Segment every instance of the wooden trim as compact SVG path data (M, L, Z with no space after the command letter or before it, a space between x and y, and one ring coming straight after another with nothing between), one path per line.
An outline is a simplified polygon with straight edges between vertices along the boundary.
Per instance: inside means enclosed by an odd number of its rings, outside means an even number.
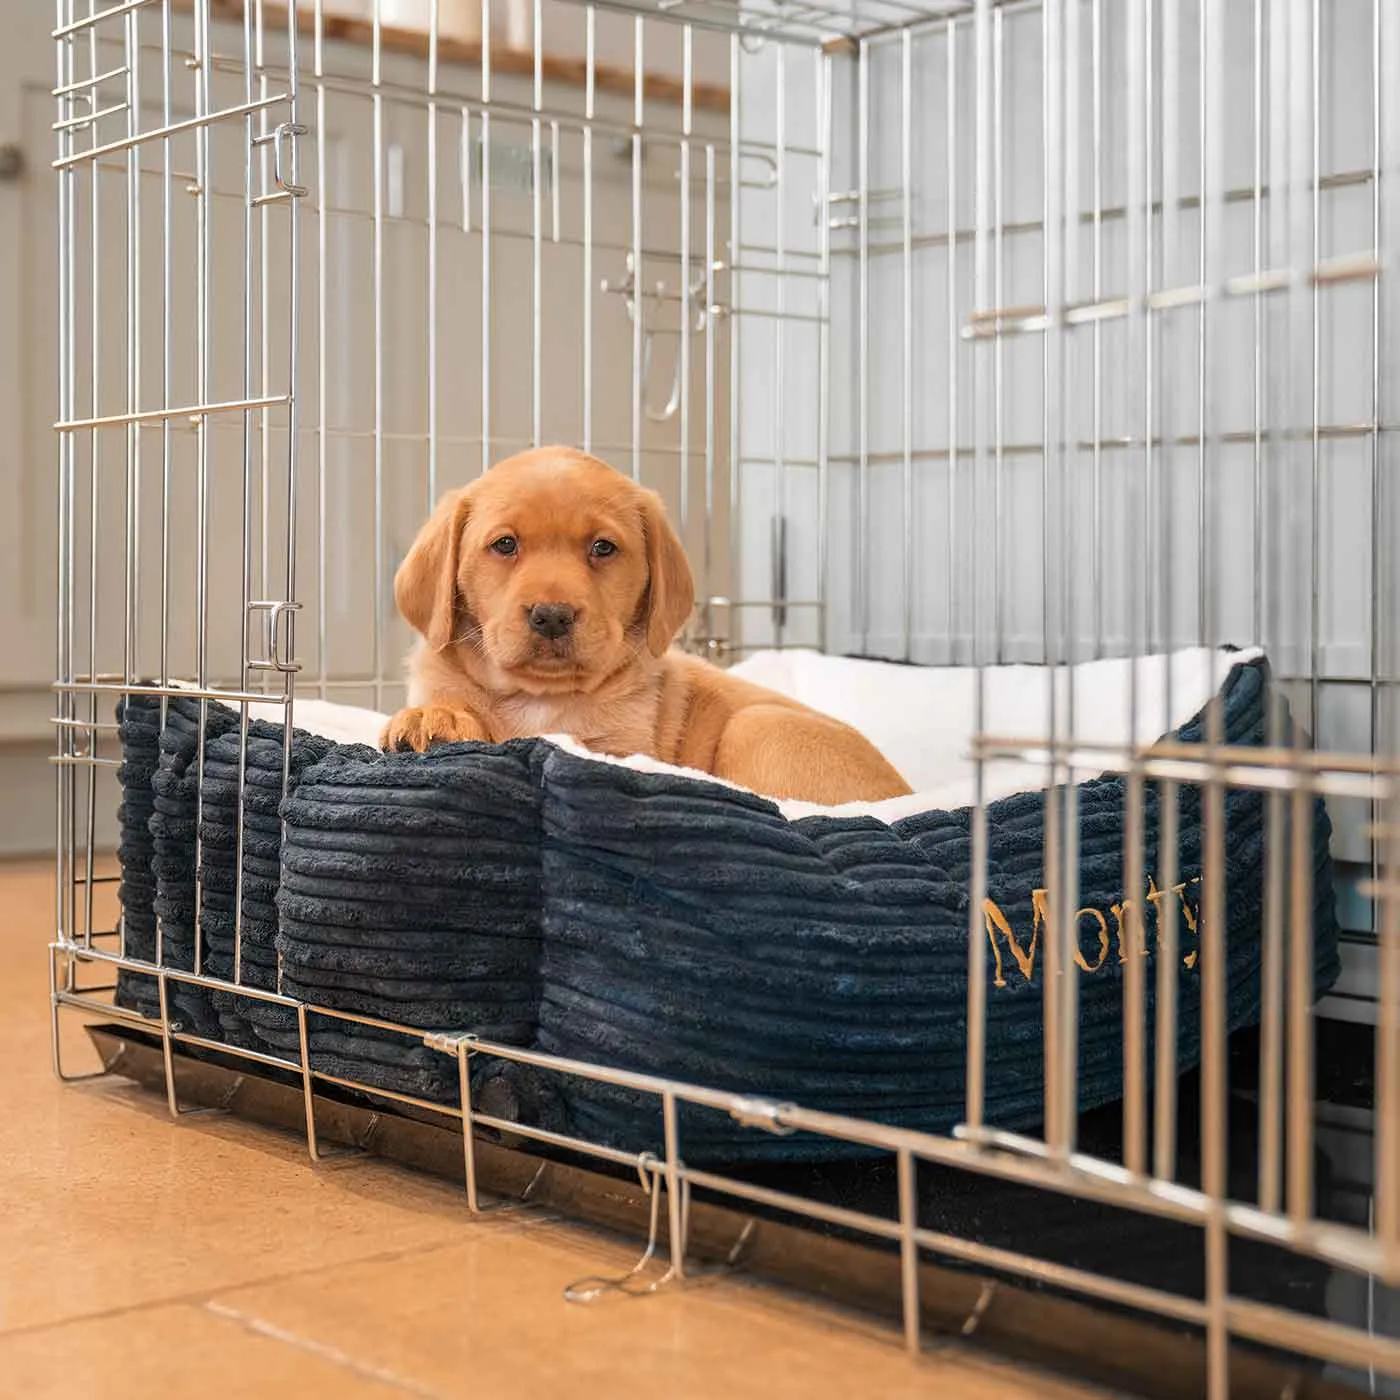
M429 47L429 36L421 31L380 24L380 37L382 50L427 59ZM344 16L324 16L323 35L328 39L369 47L373 40L373 23L368 20ZM583 87L587 80L586 59L545 54L541 61L542 75L548 81ZM533 78L535 61L533 50L491 45L491 71ZM594 80L596 90L632 98L636 92L633 69L595 63ZM667 74L647 73L644 78L644 98L677 106L684 102L684 82ZM440 36L438 46L439 61L480 67L482 43ZM724 84L692 82L692 103L695 109L724 113L730 112L730 88ZM246 0L210 0L211 14L216 19L242 22ZM305 34L314 34L314 15L303 8L298 11L298 29ZM263 7L265 19L276 16L285 24L286 6L270 0ZM177 9L192 10L194 0L173 0Z

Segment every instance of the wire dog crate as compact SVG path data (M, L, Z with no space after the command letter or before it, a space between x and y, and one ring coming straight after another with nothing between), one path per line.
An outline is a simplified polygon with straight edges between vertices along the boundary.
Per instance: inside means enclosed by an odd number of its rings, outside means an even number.
M1014 1137L985 1124L986 986L969 978L965 1124L947 1139L451 1034L428 1040L459 1063L467 1197L478 1208L475 1129L492 1128L634 1169L667 1216L671 1276L684 1275L691 1191L812 1218L898 1247L905 1338L921 1344L920 1260L946 1257L1202 1330L1209 1396L1230 1392L1232 1346L1256 1344L1314 1358L1372 1393L1400 1394L1400 1343L1376 1308L1400 1283L1400 456L1396 434L1400 321L1400 19L1383 0L1127 0L533 2L528 13L426 0L418 29L392 22L387 0L337 8L327 0L57 0L55 114L59 266L58 924L52 951L55 1066L62 1009L157 1032L172 1114L186 1052L217 1052L300 1080L310 1156L321 1157L316 1096L346 1084L310 1063L307 1018L357 1018L238 983L240 993L296 1013L299 1054L258 1054L201 1037L173 1014L174 988L234 984L131 955L123 929L94 926L117 701L132 694L195 701L276 708L290 730L299 698L395 708L409 636L392 606L392 572L437 496L521 447L576 442L661 491L694 561L701 603L686 642L716 659L787 646L978 669L975 758L1038 764L1055 799L1048 805L1044 1134ZM1142 1033L1145 966L1126 962L1121 1153L1099 1153L1076 1136L1077 990L1063 933L1077 919L1074 774L1088 767L1127 778L1129 887L1145 887L1140 810L1146 781L1201 785L1207 816L1202 923L1223 916L1219 819L1229 789L1266 793L1269 853L1255 1144L1231 1161L1222 963L1204 939L1198 1181L1179 1170L1175 1001L1159 995L1154 1054ZM1264 750L1102 744L1053 703L1043 735L989 734L980 703L985 667L1154 654L1192 644L1263 646L1309 737L1277 731ZM1188 1295L929 1228L916 1209L920 1174L944 1167L1191 1226L1203 1249L1203 1287ZM895 1210L858 1210L686 1165L675 1116L689 1102L752 1124L882 1148L896 1164ZM495 1055L656 1095L665 1139L633 1154L496 1120L470 1100L470 1057ZM1361 1035L1369 1089L1343 1167L1365 1209L1344 1219L1321 1208L1313 1158L1333 1119L1315 1106L1322 1021ZM1332 814L1345 942L1342 981L1321 1008L1309 1007L1309 871L1290 845L1290 818L1320 794ZM1247 1297L1231 1283L1231 1248L1242 1239L1335 1269L1367 1306L1320 1317ZM987 810L975 807L969 948L983 956ZM101 980L125 971L157 977L159 1017L115 1008Z

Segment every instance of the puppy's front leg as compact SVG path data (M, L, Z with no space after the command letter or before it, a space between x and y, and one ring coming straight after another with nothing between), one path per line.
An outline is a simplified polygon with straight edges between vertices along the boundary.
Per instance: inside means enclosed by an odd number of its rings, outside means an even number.
M476 741L489 742L490 737L484 725L470 710L452 705L430 703L422 706L402 709L386 725L380 740L380 747L386 751L408 752L426 752L435 742Z

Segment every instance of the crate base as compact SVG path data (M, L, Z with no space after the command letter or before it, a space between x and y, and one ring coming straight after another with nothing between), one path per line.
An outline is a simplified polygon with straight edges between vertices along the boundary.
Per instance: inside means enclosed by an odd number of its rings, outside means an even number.
M1205 1346L1199 1333L996 1279L920 1261L921 1325L931 1334L972 1337L989 1351L1155 1400L1195 1399L1205 1392ZM779 1218L714 1202L695 1192L689 1213L688 1259L730 1268L896 1322L900 1313L900 1260L895 1250L820 1232L790 1216ZM475 1146L479 1189L494 1204L521 1203L645 1242L652 1210L636 1179L480 1139ZM362 1105L330 1085L315 1092L317 1135L323 1147L347 1147L452 1181L463 1178L461 1126L452 1116L409 1107L387 1108ZM249 1073L245 1063L204 1049L196 1056L177 1049L175 1057L181 1104L224 1111L250 1122L301 1135L305 1130L303 1088L299 1077L271 1070ZM1269 1400L1343 1400L1360 1392L1320 1377L1312 1365L1253 1352L1237 1344L1231 1353L1231 1395ZM160 1037L128 1025L89 1024L86 1031L106 1070L164 1095L165 1069ZM665 1247L666 1229L662 1211L658 1247ZM331 1169L354 1169L343 1156Z

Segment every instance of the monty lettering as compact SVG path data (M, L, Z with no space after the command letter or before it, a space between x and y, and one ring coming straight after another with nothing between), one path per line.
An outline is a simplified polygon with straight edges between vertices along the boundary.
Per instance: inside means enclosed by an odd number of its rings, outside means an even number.
M1126 900L1103 910L1090 906L1075 911L1074 961L1085 974L1101 971L1115 954L1117 964L1127 963L1130 951L1144 957L1149 955L1147 923L1152 922L1159 946L1166 919L1176 913L1168 910L1168 900L1178 909L1178 945L1185 968L1194 968L1197 961L1198 910L1187 896L1187 891L1201 883L1198 876L1161 891L1149 875L1145 900ZM1051 912L1047 889L1034 889L1031 895L1031 929L1028 944L1022 944L1004 910L990 898L983 903L984 927L994 955L994 987L1007 987L1005 953L1025 981L1033 981L1043 926L1050 926Z

